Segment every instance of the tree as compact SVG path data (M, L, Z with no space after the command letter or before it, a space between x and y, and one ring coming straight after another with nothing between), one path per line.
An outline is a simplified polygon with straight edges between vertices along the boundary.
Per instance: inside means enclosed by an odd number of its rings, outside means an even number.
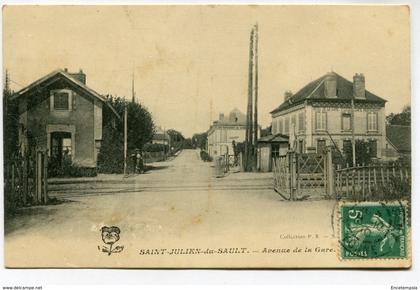
M152 117L149 111L138 103L128 102L122 98L118 97L107 96L107 103L111 105L116 111L120 117L119 120L108 106L104 106L103 113L103 140L98 157L98 164L100 172L113 173L120 173L123 171L124 157L124 109L127 105L128 118L127 119L127 147L129 152L138 149L142 149L145 144L151 141L155 131L155 128Z
M404 107L401 113L394 114L394 113L389 114L386 118L388 124L393 125L399 125L410 126L411 124L411 107L412 106L408 105Z
M192 146L195 148L200 148L201 150L205 150L207 143L207 132L203 132L205 133L197 133L193 135L192 140Z
M181 142L186 139L185 138L182 133L174 129L169 129L167 132L167 133L170 137L172 143L177 143Z
M356 140L355 148L356 152L356 164L359 165L363 165L363 164L367 165L371 163L373 157L375 157L374 155L374 151L371 147L370 143L364 140ZM352 150L352 146L347 146L343 148L343 155L345 163L349 165L349 166L353 166Z
M193 145L192 140L191 138L187 138L185 139L184 139L183 143L183 147L181 148L186 149L193 149Z
M9 162L15 157L17 156L19 149L18 141L19 119L18 109L17 102L13 102L9 99L13 93L9 87L9 78L7 70L5 76L5 81L3 91L3 122L4 158L4 165L10 164Z

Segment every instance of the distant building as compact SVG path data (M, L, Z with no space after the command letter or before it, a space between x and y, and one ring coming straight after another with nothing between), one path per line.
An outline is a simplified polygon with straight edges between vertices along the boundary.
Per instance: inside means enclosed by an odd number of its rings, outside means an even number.
M387 125L386 130L385 157L389 160L396 160L400 158L410 158L411 154L411 126L393 125Z
M330 72L311 82L294 94L287 92L284 97L284 101L276 109L271 112L272 118L272 134L281 134L289 136L291 140L295 140L297 152L322 152L327 145L337 146L342 151L345 147L352 149L352 133L353 129L351 100L354 99L354 135L356 140L364 140L369 142L370 150L376 157L381 158L384 152L386 138L384 109L386 100L366 90L364 74L355 74L351 82L334 72Z
M207 132L208 136L207 141L207 148L209 155L213 157L216 156L226 154L226 153L233 154L233 150L232 141L239 143L245 141L246 123L246 115L242 113L242 112L235 108L235 109L231 111L226 118L223 113L220 114L218 120L214 121L210 128Z
M170 137L168 133L160 127L157 127L154 135L151 142L153 144L159 144L170 145Z
M104 105L109 106L118 118L118 115L114 108L109 105L103 96L86 86L86 76L81 69L79 73L69 73L66 69L52 72L12 95L11 100L18 101L19 115L19 144L22 152L32 149L47 151L50 158L60 165L64 157L69 159L76 165L83 167L96 167L97 157L102 141L102 110Z

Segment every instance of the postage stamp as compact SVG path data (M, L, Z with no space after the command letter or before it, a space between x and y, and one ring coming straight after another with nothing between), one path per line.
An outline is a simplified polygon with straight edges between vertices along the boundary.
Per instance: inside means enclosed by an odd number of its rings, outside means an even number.
M403 203L392 203L370 202L363 203L357 202L346 202L341 204L340 209L340 221L341 225L340 234L340 249L341 259L367 259L406 258L407 256L407 221L407 205Z

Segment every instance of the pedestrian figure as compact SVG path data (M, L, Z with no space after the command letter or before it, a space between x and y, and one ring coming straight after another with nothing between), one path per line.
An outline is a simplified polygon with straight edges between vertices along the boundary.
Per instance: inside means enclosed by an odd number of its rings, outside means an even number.
M132 173L137 173L137 163L136 152L133 152L130 156L130 160Z
M141 174L142 172L143 174L144 170L143 158L142 154L140 150L136 150L136 172Z

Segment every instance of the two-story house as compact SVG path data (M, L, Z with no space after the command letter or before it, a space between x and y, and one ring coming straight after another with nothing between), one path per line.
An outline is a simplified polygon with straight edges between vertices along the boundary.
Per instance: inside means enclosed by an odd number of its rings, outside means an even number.
M368 142L372 154L381 159L386 140L384 107L386 101L378 96L366 90L365 78L363 74L355 74L352 82L334 72L330 72L311 82L294 94L287 92L281 105L271 112L272 118L272 134L283 134L289 136L296 146L297 152L322 152L327 145L337 146L341 150L352 147L353 135L355 140L363 140Z
M78 73L70 73L66 70L56 70L36 81L12 95L11 100L18 102L19 118L19 141L22 153L30 148L37 150L47 151L50 158L60 164L64 158L69 158L73 164L82 167L96 167L97 157L102 142L102 109L104 105L109 106L112 112L119 118L114 108L107 103L105 98L90 88L86 86L86 76L81 69Z
M213 157L225 154L234 154L233 149L232 141L239 143L245 141L246 129L246 115L241 112L236 108L230 112L227 118L223 113L219 114L219 120L214 121L207 132L207 146L208 154Z
M152 138L151 143L154 144L170 145L170 137L168 133L160 127L158 126L156 129L156 131Z

